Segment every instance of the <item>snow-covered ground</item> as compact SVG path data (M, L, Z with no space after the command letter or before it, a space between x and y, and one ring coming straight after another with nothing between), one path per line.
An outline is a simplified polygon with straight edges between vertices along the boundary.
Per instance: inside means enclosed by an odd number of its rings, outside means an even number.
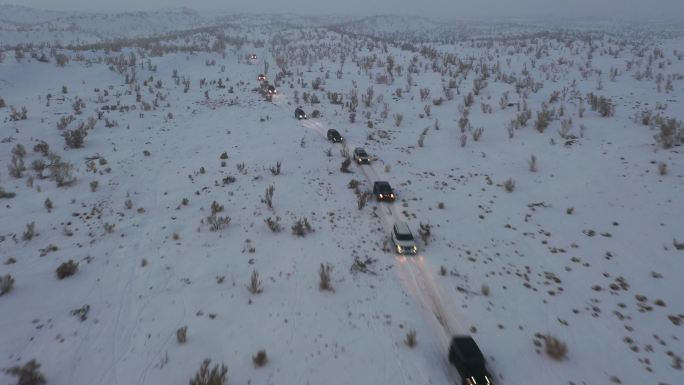
M352 20L290 18L270 24L267 17L208 16L184 10L88 17L5 6L0 13L0 95L6 106L0 109L0 188L11 195L0 199L0 277L12 276L13 289L0 296L0 368L10 368L36 358L49 384L186 384L205 357L228 366L228 384L447 384L461 382L445 356L452 334L471 334L476 339L498 384L682 384L684 301L681 297L684 249L684 165L679 144L684 140L684 34L673 24L624 25L609 22L556 28L538 23L452 25L419 19L405 29L406 19L389 17ZM406 219L421 249L416 256L395 256L388 237L392 224ZM389 180L399 197L394 203L358 202L375 180ZM342 173L343 158L356 147L364 147L374 158L370 165L352 165ZM58 187L52 174L58 164L73 164L74 183ZM557 337L568 349L559 361L545 354L545 335ZM259 93L258 74L264 72L280 91L270 102ZM87 135L81 148L68 147L63 135L82 124ZM589 94L606 97L615 110L604 117L592 109ZM75 275L58 280L56 268L70 259L79 264ZM331 265L332 291L319 288L319 268ZM331 144L325 137L331 127L341 132L345 144ZM295 236L292 225L305 218L313 231ZM319 116L297 121L293 114L297 105ZM259 273L261 293L249 293L252 272ZM269 362L257 368L251 358L264 348ZM674 127L670 148L654 137ZM549 118L548 128L534 128L544 107ZM410 329L416 331L418 344L410 349L404 342ZM226 226L213 232L209 221L230 218ZM188 342L178 343L177 330L186 325ZM49 144L48 157L33 148L42 142ZM94 24L106 21L107 29L94 35ZM26 168L19 177L10 175L22 161ZM0 372L0 383L13 383L11 375ZM50 30L67 19L72 28ZM266 219L279 223L280 231L271 231ZM21 46L31 40L58 44ZM419 236L420 225L429 225L429 235ZM160 21L138 31L147 19ZM63 47L93 42L85 49ZM272 185L272 208L266 203ZM358 181L358 195L349 185Z

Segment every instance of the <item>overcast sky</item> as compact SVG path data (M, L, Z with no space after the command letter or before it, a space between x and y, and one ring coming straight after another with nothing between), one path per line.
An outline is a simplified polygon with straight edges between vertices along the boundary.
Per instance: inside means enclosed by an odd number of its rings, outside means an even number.
M684 0L5 0L1 2L54 10L123 11L133 11L186 6L198 10L226 10L241 13L250 13L259 12L272 13L293 12L305 14L341 14L350 15L401 14L412 14L450 18L525 16L552 15L573 17L580 16L603 16L612 15L620 17L665 17L684 18Z

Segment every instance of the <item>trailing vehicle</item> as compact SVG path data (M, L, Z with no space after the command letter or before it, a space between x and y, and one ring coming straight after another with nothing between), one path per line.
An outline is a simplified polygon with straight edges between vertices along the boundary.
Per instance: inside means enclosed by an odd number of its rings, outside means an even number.
M359 147L356 147L353 152L353 156L355 160L358 164L368 164L370 163L370 159L368 155L364 149Z
M302 108L298 107L297 109L296 107L294 114L295 114L295 118L300 120L304 119L308 119L308 117L306 113L304 112Z
M277 90L274 85L268 85L267 90L266 89L267 94L272 96L273 95L277 94Z
M342 137L339 132L335 129L329 129L327 132L327 136L328 140L334 143L342 142Z
M253 53L249 55L249 59L251 60L255 60L257 59L257 55Z
M456 367L461 377L461 381L462 385L488 385L493 384L492 377L487 370L485 364L485 358L474 340L471 336L453 336L449 351L449 362Z
M257 81L262 82L267 81L267 76L264 74L259 74L257 77Z
M392 241L398 254L410 254L414 255L417 254L417 247L413 236L407 223L402 221L395 223L392 229L391 236Z
M395 195L393 190L389 183L385 181L376 181L373 185L373 193L377 201L395 201Z

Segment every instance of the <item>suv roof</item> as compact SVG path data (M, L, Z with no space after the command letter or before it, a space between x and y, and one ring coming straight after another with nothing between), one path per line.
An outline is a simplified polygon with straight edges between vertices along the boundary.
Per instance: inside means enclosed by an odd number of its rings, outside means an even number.
M395 230L398 234L411 234L410 228L409 227L407 223L403 221L398 221L400 222L396 222L394 226Z

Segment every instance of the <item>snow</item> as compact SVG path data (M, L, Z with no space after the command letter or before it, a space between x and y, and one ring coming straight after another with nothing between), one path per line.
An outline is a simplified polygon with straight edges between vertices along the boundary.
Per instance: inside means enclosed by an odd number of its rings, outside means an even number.
M667 316L681 317L682 250L676 250L672 239L683 242L681 146L665 150L655 143L656 130L633 121L636 112L662 104L661 115L684 120L681 78L674 78L672 92L657 91L655 79L636 80L635 71L644 71L656 47L665 55L654 60L652 72L672 76L684 73L684 62L676 55L684 40L667 25L645 41L632 40L636 29L610 23L572 26L557 40L551 33L518 40L509 37L553 28L539 23L511 26L492 24L466 30L487 40L458 39L465 30L440 23L452 36L429 46L439 55L452 54L474 66L466 75L432 71L434 62L417 50L354 35L341 35L339 20L289 18L297 23L268 25L263 16L244 16L244 26L231 22L222 29L227 35L247 37L246 44L219 52L197 49L154 56L139 46L106 53L104 45L91 51L58 50L72 57L64 68L32 59L28 47L21 62L8 50L0 64L0 95L8 106L0 110L0 186L17 197L0 200L0 276L13 275L14 289L0 298L0 367L7 368L37 358L49 384L150 384L187 382L204 358L228 365L228 384L447 384L461 381L445 355L452 334L473 334L499 384L609 383L614 375L624 384L681 383L683 376L673 357L682 357L682 329ZM136 14L56 15L77 25L67 40L99 42L120 36L137 37L212 25L212 17L183 9ZM522 102L514 87L491 76L470 110L466 147L460 147L459 110L482 63L497 64L520 80L524 69L543 87L537 92L526 91L533 118L509 139L506 126L518 113L517 106L501 108L498 99L508 90L511 102ZM76 184L64 188L35 176L29 165L43 157L32 149L40 139L75 168ZM68 149L55 123L72 113L77 95L86 103L69 130L111 105L132 107L103 112L80 149ZM354 21L347 26L369 36L410 38L398 28L407 20L390 16ZM385 250L394 222L407 220L419 244L418 256L399 256ZM389 180L398 196L396 203L369 202L360 211L349 181L361 181L361 191L371 190L373 181ZM564 112L542 134L533 128L537 112L553 91L565 90ZM258 92L257 73L276 79L278 55L287 55L290 75L277 82L279 94L268 102ZM535 350L535 333L554 335L569 346L566 360L556 361ZM616 116L604 118L588 107L581 118L577 98L590 92L612 98ZM125 76L101 59L137 54L136 84L125 84ZM340 172L343 148L364 147L375 161ZM164 46L204 46L216 36L202 32L159 41ZM346 104L355 83L360 101L352 124L347 106L329 104L326 92L342 92ZM27 148L25 176L13 179L7 170L16 143ZM390 53L402 70L391 85L373 83ZM232 218L225 230L210 231L207 221L214 200L225 208L216 215ZM432 40L436 31L421 18L406 28L421 41ZM457 79L459 94L437 106L431 101L441 96L447 79ZM54 269L70 259L80 264L76 275L58 281ZM331 264L333 291L319 290L319 265ZM21 39L53 42L54 37L37 25ZM289 229L300 218L307 218L314 231L300 238ZM561 117L573 119L571 144L558 135ZM259 272L264 292L253 295L246 289L253 271ZM9 106L28 108L28 120L10 121ZM345 137L345 145L328 143L324 133L334 127ZM319 109L321 118L294 120L293 111L300 104L308 115ZM269 354L266 366L256 369L250 359L262 348ZM187 93L171 78L175 69L192 83ZM21 42L3 26L0 44L10 46ZM411 350L403 343L409 329L417 332L418 345ZM417 234L421 224L430 224L432 235L426 245ZM168 20L168 13L177 13L178 18L136 30L147 19ZM597 35L591 60L582 33ZM272 209L261 201L268 186L275 186ZM87 320L80 322L70 311L89 305ZM277 217L284 230L274 234L264 221ZM179 345L174 333L188 325L188 342ZM301 100L304 92L317 94L322 103L312 105ZM112 21L95 39L90 31L104 19ZM369 108L360 100L371 84L375 95ZM37 235L25 241L21 234L34 221ZM354 60L375 55L370 68L360 68ZM483 126L484 135L475 143L469 130ZM354 259L367 262L368 272L354 271ZM517 183L510 194L501 185L510 177ZM416 64L408 92L406 74L413 60ZM535 154L539 171L529 172L528 159ZM253 51L260 59L251 65L244 57ZM667 175L658 174L657 162L667 163ZM321 77L323 90L311 90L315 78ZM610 289L619 277L629 288ZM420 88L429 88L430 96L421 102ZM614 82L609 79L610 68L621 71ZM47 197L55 204L50 212L42 205ZM403 122L397 128L393 115L403 113ZM8 374L0 373L0 383L14 381ZM481 103L490 104L494 113L483 113ZM280 176L269 170L282 161ZM153 108L145 112L137 94ZM40 256L49 244L59 249ZM423 147L416 143L427 126ZM104 118L119 124L106 128ZM383 102L390 113L382 118ZM590 65L585 79L580 70Z

